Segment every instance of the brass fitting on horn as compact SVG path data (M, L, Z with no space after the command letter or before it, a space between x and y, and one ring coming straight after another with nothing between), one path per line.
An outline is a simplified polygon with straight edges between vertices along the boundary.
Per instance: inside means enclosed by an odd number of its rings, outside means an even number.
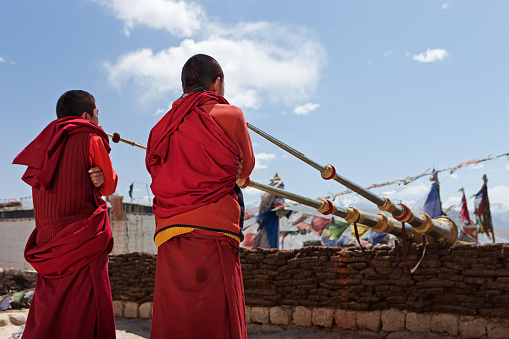
M360 211L354 207L347 207L348 213L346 217L344 217L345 221L349 223L361 223L364 221L365 217L365 216L364 212Z
M377 213L379 214L376 214L377 219L377 223L373 228L372 226L372 230L376 232L381 233L386 232L384 233L389 233L393 230L394 226L394 220L381 213Z
M322 172L321 173L322 178L326 180L328 180L333 179L336 175L336 171L334 167L331 165L329 164L325 166L325 170Z
M414 215L412 211L405 205L400 203L399 205L403 208L402 214L397 216L393 214L394 219L402 223L411 223L414 219Z
M338 211L337 210L335 206L331 201L323 199L321 199L321 206L316 210L319 212L325 215L334 214Z
M396 209L396 205L387 197L385 196L382 198L386 201L385 202L382 206L378 206L379 210L384 211L386 211L392 214Z
M434 225L430 216L426 213L419 213L422 217L423 218L423 222L420 226L416 227L412 226L413 229L418 233L424 233L428 234L432 232L434 228Z

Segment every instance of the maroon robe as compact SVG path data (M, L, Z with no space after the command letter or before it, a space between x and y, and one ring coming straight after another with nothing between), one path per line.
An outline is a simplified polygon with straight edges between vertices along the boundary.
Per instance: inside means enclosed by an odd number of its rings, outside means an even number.
M87 171L90 166L88 154L90 136L94 134L100 135L109 151L107 137L100 128L84 119L77 117L66 117L54 121L31 143L15 158L14 163L29 166L22 179L33 188L36 228L28 240L25 250L25 258L38 272L35 291L24 332L23 338L115 338L114 317L107 265L107 253L111 251L113 244L106 203L92 184ZM40 232L45 232L45 237L38 236ZM53 228L57 228L55 232L47 232Z
M150 339L163 339L170 338L189 339L202 338L217 339L230 338L234 339L247 338L243 282L240 261L238 253L239 243L231 238L212 231L196 230L192 232L177 236L164 243L158 248L158 252L151 333Z

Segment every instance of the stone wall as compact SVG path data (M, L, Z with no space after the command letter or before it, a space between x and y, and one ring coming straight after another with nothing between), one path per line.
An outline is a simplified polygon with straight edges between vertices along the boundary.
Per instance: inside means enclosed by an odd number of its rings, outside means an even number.
M403 261L393 270L399 254L390 246L379 246L367 251L380 274L374 273L359 249L349 248L306 247L298 250L284 251L272 249L240 250L246 299L246 316L250 331L271 331L295 326L320 328L334 330L369 331L384 335L397 332L425 333L430 331L468 338L478 337L509 338L509 244L491 244L487 245L459 245L444 249L428 248L425 258L415 273L406 273ZM150 318L154 287L156 260L156 254L140 252L109 256L109 271L116 316ZM410 268L419 260L422 249L418 247L410 250L407 263Z
M390 272L397 261L397 254L393 247L381 246L369 251L374 266L383 274L376 274L369 266L360 250L317 247L309 247L293 251L260 250L256 251L242 251L241 257L246 295L246 304L254 306L297 306L330 307L349 310L366 311L389 309L398 309L416 312L437 312L509 318L509 244L495 244L491 245L459 245L446 249L433 250L429 249L423 261L415 273L411 274L404 270L404 263L400 263L398 268ZM413 267L418 260L421 248L413 248L408 255L408 266Z
M359 249L349 248L306 247L298 250L284 251L272 249L240 250L246 299L246 315L249 331L253 333L277 331L294 327L310 327L336 331L365 331L384 336L394 333L424 333L433 332L468 338L509 338L509 244L459 245L446 249L428 249L425 258L414 274L406 273L403 261L392 271L393 266L397 263L397 252L390 246L380 246L367 251L380 274L374 273ZM116 316L151 318L151 312L156 259L155 255L144 253L132 253L110 257L110 273ZM422 248L416 247L409 252L407 265L412 268L420 257Z
M393 247L381 246L367 251L380 274L375 273L369 266L360 250L352 248L348 249L320 247L306 247L298 250L282 251L272 249L240 250L247 305L268 307L281 306L330 307L337 309L368 311L388 309L397 309L420 313L425 312L453 313L463 315L509 318L509 244L491 244L487 245L458 245L447 249L429 250L418 269L412 274L406 272L402 261L395 270L391 269L397 262L397 254ZM149 300L152 293L155 271L155 255L144 253L132 253L110 257L110 275L114 299L138 302ZM413 248L408 255L408 264L411 268L419 260L420 248Z

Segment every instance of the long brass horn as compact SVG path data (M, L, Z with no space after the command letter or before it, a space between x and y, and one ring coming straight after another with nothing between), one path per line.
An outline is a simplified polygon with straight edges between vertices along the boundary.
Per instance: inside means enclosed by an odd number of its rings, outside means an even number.
M388 217L383 213L372 214L361 211L353 207L346 208L335 206L331 201L324 199L317 200L308 198L291 192L255 182L249 179L240 179L236 182L242 187L252 187L259 190L286 198L293 201L315 208L319 212L325 215L333 214L340 217L351 223L357 223L368 226L378 233L385 232L401 238L403 223ZM455 243L458 233L456 225L447 217L440 217L433 220L427 219L426 221L432 225L435 231L428 234L432 241L447 245L451 245ZM406 235L416 240L420 237L415 237L419 232L404 222Z
M332 179L336 181L372 202L376 204L381 211L385 211L391 213L394 218L401 222L409 223L417 233L425 233L435 240L442 239L450 239L455 238L453 242L456 240L458 232L457 227L448 217L440 217L434 220L441 220L442 223L434 222L427 213L414 213L406 206L402 204L395 205L389 198L379 196L351 181L339 175L331 164L324 166L319 164L310 159L300 152L296 150L279 140L247 122L248 128L261 136L319 171L323 179L328 180ZM444 223L454 225L445 228ZM447 241L449 244L452 240Z
M452 220L447 217L440 217L432 220L427 214L421 213L422 220L419 224L420 228L416 228L414 225L417 219L410 210L403 210L403 216L408 219L410 214L414 218L409 221L404 219L399 221L392 219L381 213L377 214L371 214L362 212L353 207L344 208L335 206L328 200L316 200L308 198L283 190L244 179L238 182L239 186L248 186L289 199L314 208L323 214L332 214L340 217L351 223L355 222L361 224L371 227L376 232L383 232L392 234L398 237L402 237L402 223L405 223L405 233L411 237L415 237L415 233L426 233L430 238L433 241L447 245L452 245L456 240L458 235L458 231L457 227ZM137 143L120 137L118 133L108 134L116 144L121 141L130 145L138 147L146 150L146 146ZM366 192L379 198L379 197L362 188ZM390 208L388 209L381 209L391 212ZM294 151L305 157L304 154ZM413 228L408 227L409 223ZM395 206L392 202L390 206ZM391 201L384 197L387 201Z

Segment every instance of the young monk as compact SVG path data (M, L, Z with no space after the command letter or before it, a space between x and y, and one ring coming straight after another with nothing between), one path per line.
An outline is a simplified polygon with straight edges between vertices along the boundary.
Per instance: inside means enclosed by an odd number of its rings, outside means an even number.
M153 206L156 222L155 242L158 248L158 252L151 335L152 339L169 338L247 338L243 283L238 250L242 239L243 203L242 194L236 183L236 179L248 177L254 166L254 156L250 138L242 111L238 108L229 104L224 97L224 76L220 65L210 56L199 54L190 58L185 64L182 71L182 86L184 93L181 98L174 102L172 108L152 129L149 138L145 165L152 176Z
M35 290L24 333L22 338L115 338L115 324L107 265L107 254L111 251L113 244L106 203L101 197L113 194L117 184L117 177L108 154L110 150L107 136L98 123L98 113L94 97L85 91L73 90L63 94L58 101L56 111L58 119L52 122L15 158L13 163L29 166L21 179L31 186L36 226L27 243L25 250L25 257L38 273Z

